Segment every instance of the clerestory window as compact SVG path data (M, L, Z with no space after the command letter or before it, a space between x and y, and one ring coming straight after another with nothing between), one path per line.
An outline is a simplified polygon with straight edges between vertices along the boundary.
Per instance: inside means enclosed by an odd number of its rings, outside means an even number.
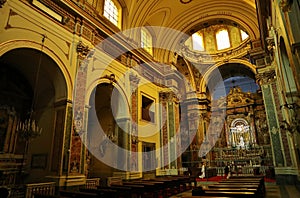
M225 49L230 47L230 41L228 31L226 29L222 29L220 30L216 33L217 49L220 50Z

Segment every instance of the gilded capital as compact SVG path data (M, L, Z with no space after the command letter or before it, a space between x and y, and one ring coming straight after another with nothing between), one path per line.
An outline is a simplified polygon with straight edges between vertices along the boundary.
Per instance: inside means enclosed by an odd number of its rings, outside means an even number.
M77 45L76 50L78 54L81 58L86 58L86 57L90 51L89 47L84 45L81 40Z
M172 102L179 103L179 99L175 93L173 92L168 91L164 92L160 92L159 94L160 100L168 102Z
M262 73L258 73L256 76L256 79L258 83L259 84L261 85L266 84L272 82L274 82L276 78L276 74L275 70L270 70Z

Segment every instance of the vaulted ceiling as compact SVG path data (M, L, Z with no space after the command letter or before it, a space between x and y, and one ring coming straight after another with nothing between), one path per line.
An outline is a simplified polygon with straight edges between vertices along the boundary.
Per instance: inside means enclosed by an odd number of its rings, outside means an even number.
M170 28L189 34L194 32L210 23L214 24L226 21L239 26L249 34L250 38L255 39L259 38L259 29L257 19L255 0L176 0L123 0L123 8L125 5L127 12L125 14L127 19L123 26L125 29L147 25L154 26L161 26Z
M245 31L249 36L250 40L256 40L260 39L260 33L257 16L256 5L255 0L172 0L118 0L123 8L123 18L122 31L138 27L151 26L150 29L155 37L155 45L166 47L166 49L171 49L171 53L164 50L157 50L153 56L153 58L161 62L168 63L172 62L173 55L178 49L178 45L182 44L184 40L197 31L212 25L221 24L231 25L239 28ZM163 27L176 32L172 32L153 30L153 26ZM134 39L137 35L131 35L130 37Z

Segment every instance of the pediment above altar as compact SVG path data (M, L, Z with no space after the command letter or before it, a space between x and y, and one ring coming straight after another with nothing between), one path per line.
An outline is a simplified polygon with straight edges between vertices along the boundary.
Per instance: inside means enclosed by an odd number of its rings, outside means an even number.
M252 98L251 93L247 93L243 92L241 88L236 86L231 88L227 97L227 107L233 107L240 106L249 105L254 103L254 99Z

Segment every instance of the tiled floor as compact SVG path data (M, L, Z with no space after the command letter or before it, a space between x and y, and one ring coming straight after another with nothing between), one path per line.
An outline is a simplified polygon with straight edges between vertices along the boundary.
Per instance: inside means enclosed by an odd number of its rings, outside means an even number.
M266 188L266 197L264 198L300 198L300 193L296 188L294 185L290 185L280 186L276 185L276 183L270 183L266 182L265 184ZM191 191L186 191L188 192L181 193L177 195L171 197L171 198L175 198L187 196L191 196L192 195ZM208 184L207 182L203 183L202 182L198 182L198 186L202 185L206 185ZM215 182L211 182L209 184L213 183Z

